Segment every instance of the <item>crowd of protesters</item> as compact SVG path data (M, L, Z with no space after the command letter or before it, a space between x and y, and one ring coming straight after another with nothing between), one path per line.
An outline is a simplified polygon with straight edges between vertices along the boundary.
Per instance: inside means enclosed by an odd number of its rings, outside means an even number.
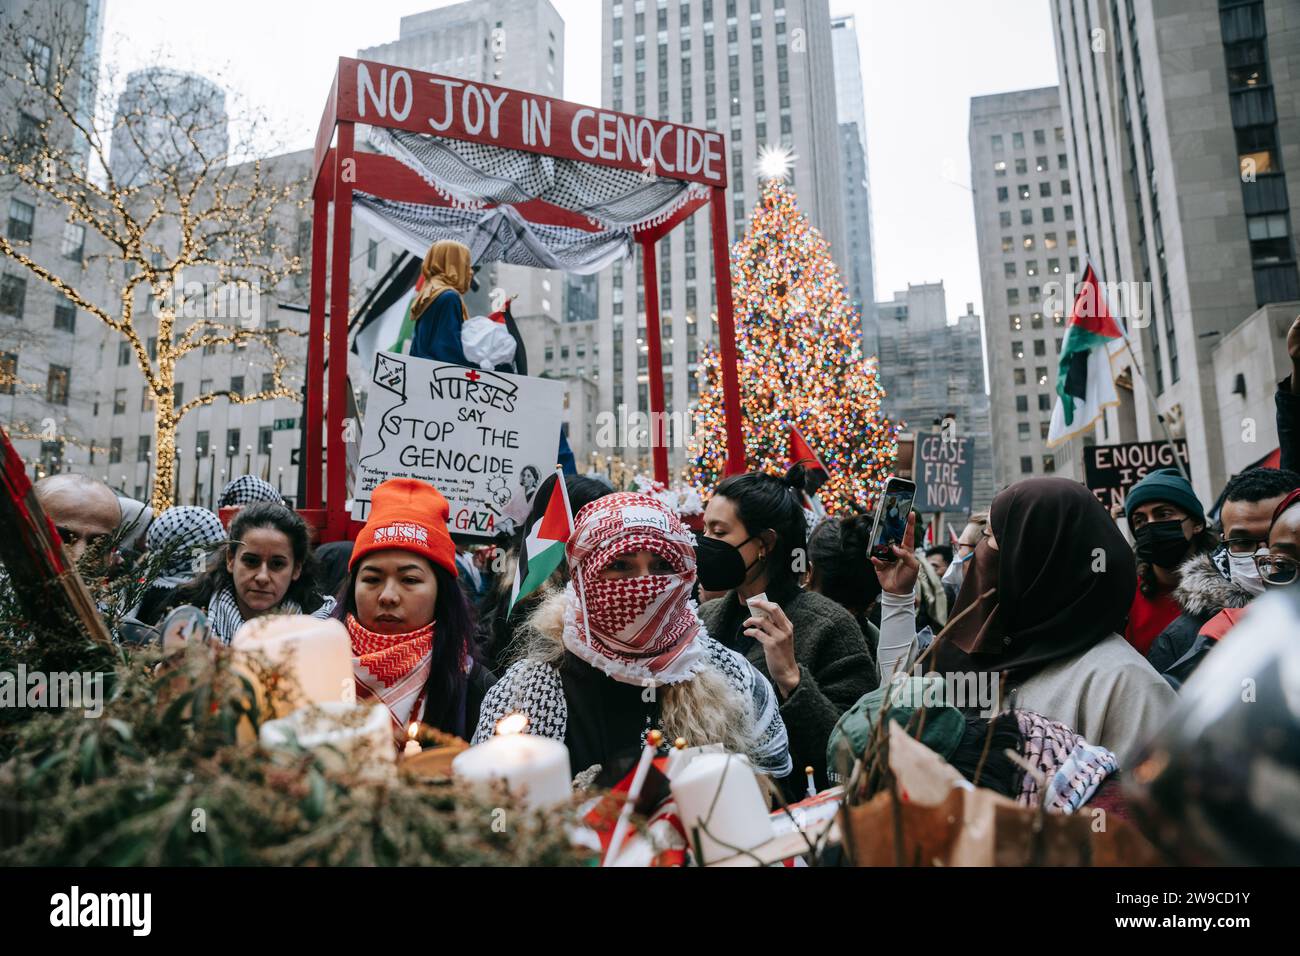
M355 540L313 548L311 529L265 480L245 475L223 489L218 513L181 505L155 515L84 476L60 475L38 481L36 492L73 561L110 537L151 575L128 619L134 640L148 639L170 609L189 604L204 610L212 640L228 644L243 624L266 614L289 613L338 618L350 634L358 695L387 705L398 733L413 719L477 742L491 735L499 718L518 710L530 715L529 732L565 741L575 773L613 785L633 766L650 729L742 753L790 799L841 779L840 748L860 747L890 687L953 675L988 679L998 689L993 706L949 699L922 739L958 766L999 739L1043 772L1038 777L997 756L987 779L1008 795L1027 800L1041 784L1062 790L1052 798L1073 809L1101 795L1163 725L1183 685L1265 591L1300 586L1300 346L1294 374L1280 384L1276 397L1282 468L1254 467L1233 477L1208 509L1179 469L1153 470L1128 492L1122 518L1107 511L1084 485L1058 477L1030 478L1000 490L986 513L972 514L952 547L917 548L917 515L907 517L904 539L884 557L870 549L871 515L820 517L811 528L803 470L730 476L712 490L697 533L653 496L616 491L601 477L564 478L574 517L564 559L543 586L514 602L512 592L524 530L539 519L558 478L549 476L533 498L533 513L510 541L471 547L448 533L448 503L435 487L413 479L393 479L374 489L370 516Z

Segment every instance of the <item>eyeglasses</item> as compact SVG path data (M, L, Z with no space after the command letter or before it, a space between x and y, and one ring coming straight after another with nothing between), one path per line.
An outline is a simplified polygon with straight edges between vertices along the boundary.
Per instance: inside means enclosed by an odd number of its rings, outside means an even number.
M1226 539L1223 543L1229 553L1238 556L1254 555L1262 548L1266 548L1267 544L1266 540L1244 537Z
M1261 578L1266 584L1274 586L1286 586L1295 582L1300 574L1300 563L1291 558L1279 555L1270 554L1257 556L1255 562L1260 574Z

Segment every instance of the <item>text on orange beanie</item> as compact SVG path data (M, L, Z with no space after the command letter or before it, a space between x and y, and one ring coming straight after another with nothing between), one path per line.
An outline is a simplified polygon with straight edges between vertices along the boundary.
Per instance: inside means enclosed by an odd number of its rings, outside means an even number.
M455 549L448 530L449 505L444 497L431 485L412 478L392 478L378 485L371 494L371 509L366 523L356 538L348 570L353 571L364 556L375 551L397 549L421 555L456 576Z

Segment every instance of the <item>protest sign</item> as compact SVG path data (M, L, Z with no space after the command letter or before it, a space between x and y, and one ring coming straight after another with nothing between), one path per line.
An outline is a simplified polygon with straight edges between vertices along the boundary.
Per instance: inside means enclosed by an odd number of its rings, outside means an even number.
M1110 445L1094 445L1084 447L1085 483L1106 508L1123 503L1129 490L1152 470L1178 467L1178 458L1187 469L1190 465L1186 441L1178 438L1172 448L1167 441L1135 442Z
M491 538L499 531L522 525L541 480L555 470L564 393L562 382L491 372L381 351L375 355L352 514L355 520L366 520L372 489L389 478L410 477L428 482L444 495L450 506L449 530L456 537Z
M916 456L913 465L913 475L917 485L917 494L914 507L922 513L944 512L965 514L970 512L973 483L973 454L972 439L943 434L917 435L915 450Z

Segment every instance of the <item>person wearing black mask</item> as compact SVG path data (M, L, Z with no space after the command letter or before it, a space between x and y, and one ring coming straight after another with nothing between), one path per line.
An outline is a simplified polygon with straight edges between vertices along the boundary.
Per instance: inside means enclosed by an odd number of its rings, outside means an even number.
M1130 608L1125 637L1143 656L1147 655L1157 636L1179 616L1181 609L1173 594L1180 581L1179 568L1195 554L1212 551L1217 545L1216 535L1207 530L1204 510L1191 485L1176 468L1151 471L1129 491L1124 502L1128 522L1134 537L1139 585Z
M728 593L702 605L699 612L710 636L743 655L779 690L781 716L789 732L790 752L797 770L811 765L819 789L827 787L826 744L839 716L879 682L867 639L851 613L831 599L798 586L807 562L806 521L800 498L804 470L797 466L784 479L758 472L734 476L720 482L704 513L704 533L697 546L698 577L702 591ZM795 797L803 788L795 773L787 797Z

